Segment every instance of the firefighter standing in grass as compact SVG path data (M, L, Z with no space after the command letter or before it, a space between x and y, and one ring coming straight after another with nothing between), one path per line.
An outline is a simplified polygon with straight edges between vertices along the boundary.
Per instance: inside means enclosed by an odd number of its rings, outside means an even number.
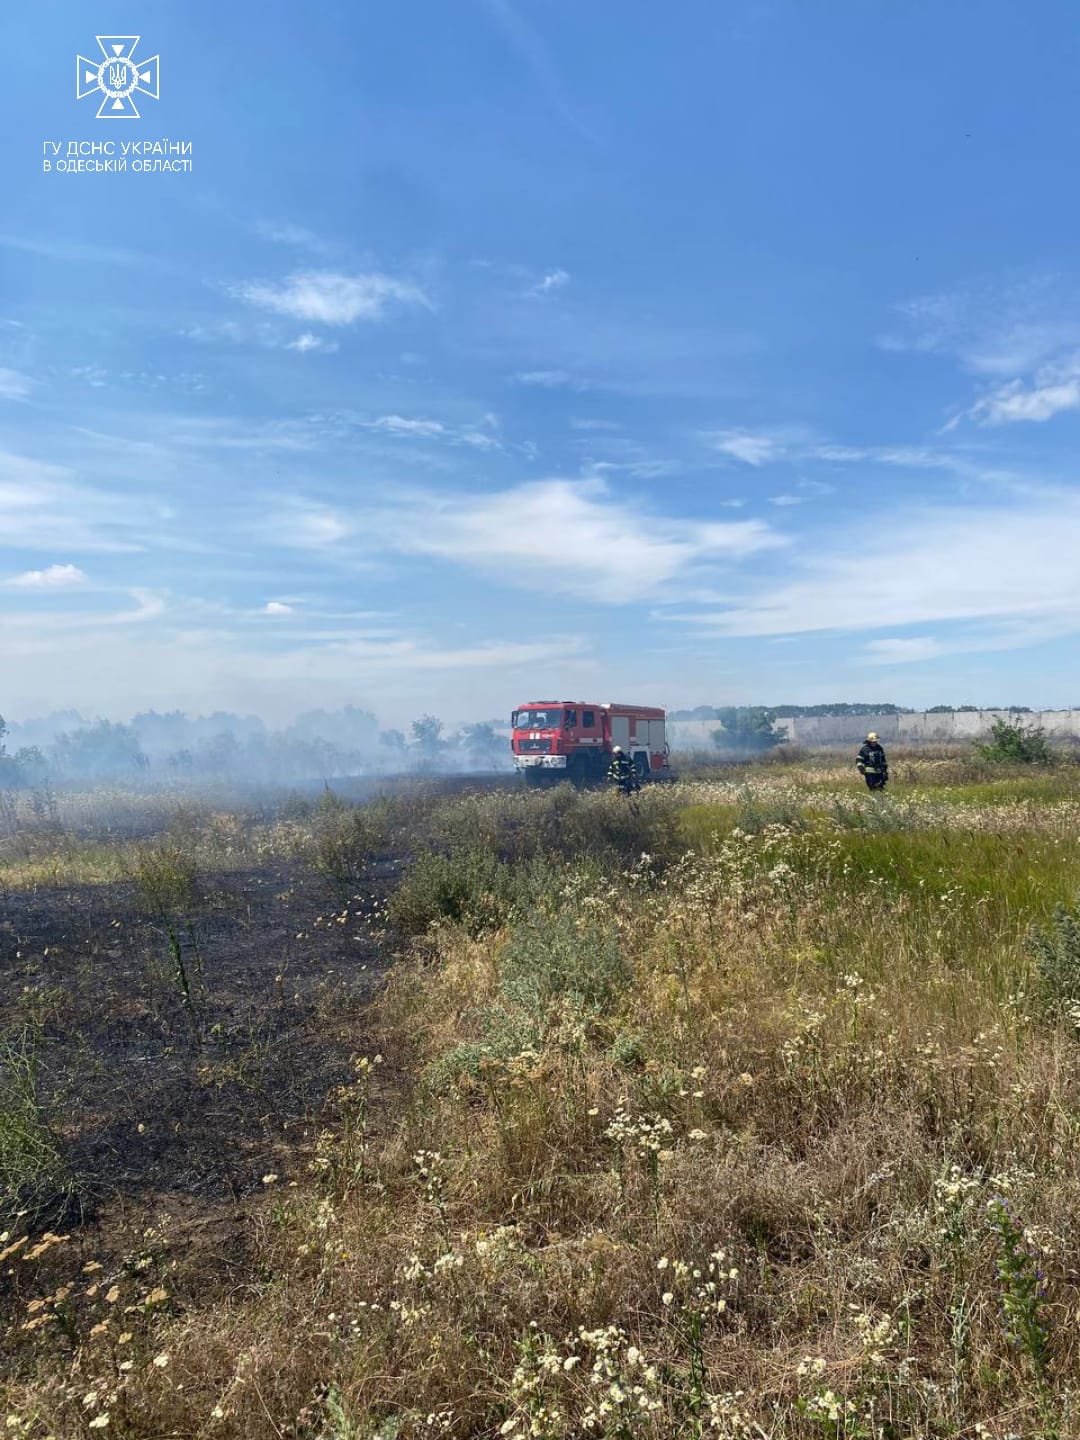
M857 755L856 766L870 790L884 790L888 779L888 764L884 749L879 742L876 732L870 732Z
M621 746L617 745L613 747L611 763L609 767L607 777L610 782L627 794L639 788L637 773L633 763L629 756L625 754Z

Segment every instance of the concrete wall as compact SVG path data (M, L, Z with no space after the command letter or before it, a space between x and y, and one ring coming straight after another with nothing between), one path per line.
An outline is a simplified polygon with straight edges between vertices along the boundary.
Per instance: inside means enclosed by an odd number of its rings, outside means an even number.
M776 728L792 743L809 747L859 745L871 730L876 731L882 744L961 743L987 737L995 720L1003 719L1011 723L1040 724L1050 739L1080 738L1080 709L1013 714L1006 711L982 711L936 714L925 713L822 717L796 717L776 720ZM669 721L668 731L671 748L687 751L713 751L712 732L719 728L718 721Z
M876 731L883 744L960 743L989 736L992 724L998 719L1028 725L1040 724L1049 739L1080 738L1080 710L1052 711L1015 714L1008 711L986 711L927 713L850 717L795 717L777 722L777 729L784 729L790 742L803 745L838 745L862 741L870 730Z

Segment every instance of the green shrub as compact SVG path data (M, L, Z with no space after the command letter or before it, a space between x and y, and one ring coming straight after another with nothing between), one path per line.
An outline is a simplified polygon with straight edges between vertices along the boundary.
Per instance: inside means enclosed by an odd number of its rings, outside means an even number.
M1028 936L1028 947L1035 960L1036 968L1035 998L1038 1009L1047 1017L1075 1019L1080 1015L1080 911L1059 904L1046 927L1033 927Z
M475 935L504 925L514 914L555 899L567 883L568 871L559 861L540 856L521 863L506 863L489 849L477 846L446 851L427 851L418 856L403 877L389 904L389 918L398 930L407 935L423 934L435 921L448 920L464 924L469 933Z
M986 762L994 764L1052 764L1054 758L1043 729L1036 725L1025 727L1020 721L1014 724L998 719L991 727L991 739L987 742L976 742L974 749Z
M583 921L573 909L566 909L552 915L532 917L513 933L499 956L500 987L507 1000L539 1018L554 999L565 998L578 1006L601 1010L608 1009L630 980L630 970L615 932L590 921Z
M648 1049L645 1036L638 1030L619 1032L609 1049L608 1054L613 1063L628 1069L636 1069L642 1066L648 1057Z
M155 920L187 918L196 904L199 891L198 869L190 849L171 838L142 847L135 855L133 877L140 907Z
M37 1091L35 1047L30 1032L25 1031L0 1041L0 1230L5 1230L20 1211L32 1217L71 1191L71 1179L46 1119Z
M313 829L312 858L317 870L337 885L351 886L361 879L367 866L383 847L384 839L379 826L366 807L352 807L340 803L335 807L321 801Z
M482 1032L479 1038L459 1043L440 1055L425 1068L424 1077L429 1088L436 1093L444 1093L452 1089L465 1077L477 1079L484 1069L497 1062L507 1060L539 1044L538 1030L530 1018L517 1009L490 1008L476 1014Z

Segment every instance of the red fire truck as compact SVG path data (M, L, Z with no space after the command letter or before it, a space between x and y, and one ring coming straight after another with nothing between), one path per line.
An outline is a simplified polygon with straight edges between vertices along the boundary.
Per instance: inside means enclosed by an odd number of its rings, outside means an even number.
M664 709L651 707L562 700L525 702L513 712L511 745L515 767L530 784L554 783L567 779L579 787L605 778L614 745L619 745L632 759L641 780L671 778Z

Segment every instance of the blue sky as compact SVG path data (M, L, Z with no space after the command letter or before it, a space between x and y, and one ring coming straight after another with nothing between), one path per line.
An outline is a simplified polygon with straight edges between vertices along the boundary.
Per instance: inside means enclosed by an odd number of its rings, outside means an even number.
M143 707L237 708L281 719L314 705L365 704L389 724L432 709L449 720L502 714L522 699L568 693L671 705L885 698L903 702L1079 704L1080 189L1073 180L1080 128L1080 11L1068 4L684 3L668 8L617 0L396 0L379 3L51 2L7 9L0 31L8 60L0 100L0 710L15 718L70 705L118 717ZM74 98L74 56L98 54L95 35L141 35L138 56L161 55L161 98L140 100L140 120L97 121L97 100ZM190 140L191 174L43 174L45 141Z

